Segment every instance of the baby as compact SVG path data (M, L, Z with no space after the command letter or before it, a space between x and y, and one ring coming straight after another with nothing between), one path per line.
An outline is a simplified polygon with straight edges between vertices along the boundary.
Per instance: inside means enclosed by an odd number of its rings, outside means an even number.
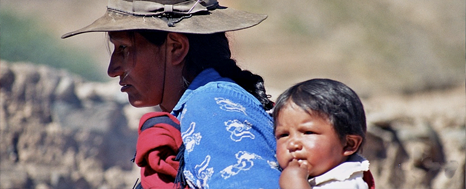
M281 188L375 188L372 176L369 171L369 161L358 154L365 140L366 120L363 105L355 92L343 83L328 79L313 79L296 84L287 90L279 96L273 113L275 134L277 142L276 153L279 165L283 170L280 177L279 182Z

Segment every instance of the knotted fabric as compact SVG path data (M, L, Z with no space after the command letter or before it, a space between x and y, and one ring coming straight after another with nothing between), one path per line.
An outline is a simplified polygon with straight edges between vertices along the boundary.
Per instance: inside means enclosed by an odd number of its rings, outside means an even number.
M136 148L135 162L141 169L141 183L144 188L174 188L174 180L177 174L179 162L175 159L179 148L182 143L182 140L179 128L179 122L175 117L168 113L162 112L153 112L143 115L139 124L139 135Z
M154 16L166 14L186 15L193 14L201 12L207 12L218 7L218 2L215 0L193 0L181 1L170 3L164 3L157 0L134 0L132 1L109 1L108 8L122 12L138 16Z
M186 14L190 14L203 11L208 11L208 9L199 3L201 1L185 1L175 4L163 4L155 2L138 0L133 2L133 11L136 13L144 14L148 15L153 14L169 13Z

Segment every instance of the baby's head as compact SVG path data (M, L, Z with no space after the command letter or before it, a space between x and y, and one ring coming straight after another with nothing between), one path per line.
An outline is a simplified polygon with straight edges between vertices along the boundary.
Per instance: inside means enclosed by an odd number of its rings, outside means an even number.
M366 124L365 112L362 104L358 96L354 91L344 84L337 81L326 79L313 79L296 84L287 90L279 96L273 113L275 134L277 141L277 158L280 165L283 169L287 167L288 163L295 159L302 164L306 164L309 172L309 176L314 177L322 174L343 162L351 155L358 152L365 140Z

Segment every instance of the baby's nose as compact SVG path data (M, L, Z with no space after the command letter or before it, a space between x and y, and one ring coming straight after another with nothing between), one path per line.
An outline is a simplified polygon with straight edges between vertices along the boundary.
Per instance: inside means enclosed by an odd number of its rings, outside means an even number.
M291 140L288 144L288 150L291 151L295 151L300 150L302 149L302 145L300 141L298 140Z

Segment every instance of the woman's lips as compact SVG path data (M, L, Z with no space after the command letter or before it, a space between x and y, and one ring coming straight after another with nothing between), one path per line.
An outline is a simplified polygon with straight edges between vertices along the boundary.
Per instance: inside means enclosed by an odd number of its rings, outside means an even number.
M132 85L122 85L121 92L126 92L131 86Z

